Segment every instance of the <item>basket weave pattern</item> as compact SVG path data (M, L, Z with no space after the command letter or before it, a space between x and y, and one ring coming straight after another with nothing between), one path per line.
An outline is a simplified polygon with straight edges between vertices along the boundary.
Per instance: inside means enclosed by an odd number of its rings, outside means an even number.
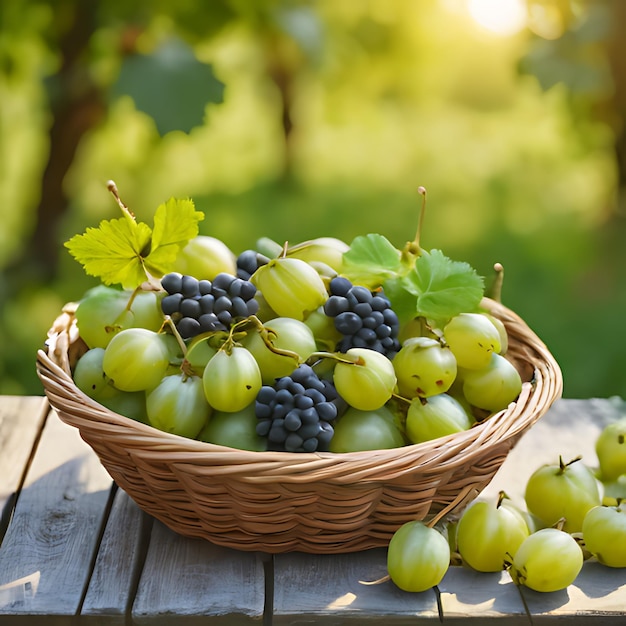
M518 401L467 431L428 442L394 449L340 454L318 453L254 452L228 448L169 434L112 412L78 390L71 377L71 367L85 347L79 338L71 307L56 320L48 335L47 351L39 350L36 367L50 402L63 421L79 429L81 436L95 451L112 478L147 512L181 535L205 538L213 543L242 550L256 550L274 553L297 551L316 553L345 553L387 545L394 531L405 521L438 518L465 505L489 483L520 436L538 420L562 393L561 369L544 344L515 313L496 302L485 300L484 304L503 321L509 335L508 357L516 366L525 382Z

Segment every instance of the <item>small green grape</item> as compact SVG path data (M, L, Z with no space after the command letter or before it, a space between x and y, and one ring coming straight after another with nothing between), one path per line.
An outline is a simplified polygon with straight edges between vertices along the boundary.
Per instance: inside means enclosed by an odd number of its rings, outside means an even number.
M410 592L420 592L425 591L439 584L449 568L451 555L448 541L440 532L427 526L422 521L412 521L404 524L393 535L388 547L387 567L390 578L400 589Z
M583 566L583 553L575 539L567 532L554 528L544 528L529 535L520 545L514 557L513 562L509 571L515 583L529 588L539 592L551 592L564 589L574 582Z
M350 348L346 354L346 358L357 360L354 364L339 362L335 365L333 379L337 393L351 406L364 411L373 411L383 406L392 396L396 383L396 377L393 363L384 355L371 349L361 348Z
M444 338L446 342L456 359L458 366L467 369L480 369L486 367L489 363L491 356L500 352L501 348L501 343L499 331L486 315L475 313L461 313L450 320L443 330Z
M203 373L203 385L206 398L212 408L218 411L235 412L242 410L254 401L262 385L262 375L254 356L245 348L241 346L234 346L231 350L221 349L208 361Z

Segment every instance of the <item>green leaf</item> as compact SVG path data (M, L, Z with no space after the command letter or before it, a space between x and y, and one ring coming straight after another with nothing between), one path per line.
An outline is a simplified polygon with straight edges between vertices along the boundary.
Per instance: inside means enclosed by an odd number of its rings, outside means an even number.
M190 199L179 199L171 198L166 203L162 204L157 208L154 218L154 225L150 252L145 259L145 265L151 275L159 277L168 272L175 261L180 251L193 238L198 234L198 222L204 218L204 213L195 210L194 202Z
M100 278L105 285L120 284L124 287L134 288L147 279L143 265L142 254L150 244L152 230L145 224L136 222L127 216L112 220L103 220L97 228L87 228L85 234L73 236L65 245L76 260L82 264L86 273Z
M385 291L398 315L405 320L418 315L437 322L442 322L462 312L476 311L484 294L484 281L468 263L451 260L439 250L431 250L430 253L425 251L417 258L413 269L406 276L397 277L385 283ZM414 308L411 313L411 300Z
M343 272L353 283L373 287L381 285L385 280L395 276L401 270L401 254L384 236L377 234L369 234L365 236L358 236L352 242L349 250L343 254Z
M198 223L204 216L203 212L196 211L192 200L178 200L172 199L157 208L154 219L154 231L147 225L136 221L128 214L113 220L103 220L97 228L87 228L84 234L76 235L64 244L70 253L83 267L87 274L100 278L105 285L119 284L128 289L134 289L151 277L159 278L171 269L181 249L198 234Z
M164 43L152 55L136 55L125 58L117 81L112 90L113 99L122 95L128 95L133 98L136 108L151 116L155 121L158 131L162 135L175 130L189 132L195 127L204 123L206 104L223 102L224 84L216 78L210 65L200 62L196 57L192 48L182 41L173 39Z

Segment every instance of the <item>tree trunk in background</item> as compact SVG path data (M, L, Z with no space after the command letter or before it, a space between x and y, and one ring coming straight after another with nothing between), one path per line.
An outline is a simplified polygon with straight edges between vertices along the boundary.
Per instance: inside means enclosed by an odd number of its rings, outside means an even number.
M102 120L106 111L102 92L91 80L87 67L88 46L95 29L97 1L92 0L79 0L74 5L73 22L60 41L61 68L54 78L53 95L50 105L53 119L50 131L49 156L42 178L40 203L36 211L36 227L25 249L25 257L16 263L15 268L25 268L47 281L56 275L59 253L59 245L57 239L58 228L68 207L68 198L64 190L64 180L70 168L81 140L85 134Z

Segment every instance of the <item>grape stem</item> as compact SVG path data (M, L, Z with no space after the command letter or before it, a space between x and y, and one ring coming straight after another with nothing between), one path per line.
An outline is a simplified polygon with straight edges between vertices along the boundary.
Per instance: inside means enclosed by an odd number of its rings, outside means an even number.
M402 251L402 257L405 262L413 260L421 255L420 243L426 207L426 190L424 186L419 186L417 191L422 197L422 203L415 237L413 241L407 242Z
M293 358L299 365L301 358L298 353L284 349L279 348L274 345L272 339L276 337L276 333L272 329L265 327L261 321L256 316L252 315L245 319L240 321L233 325L232 330L240 326L245 330L245 326L250 325L259 333L266 347L272 352L278 355Z
M501 303L502 301L502 291L504 276L504 269L502 263L495 263L493 267L495 274L494 280L491 286L489 297L496 302Z
M178 330L175 324L170 315L165 315L163 324L158 332L161 332L166 326L169 327L177 341L178 344L181 349L184 358L186 357L187 351L187 347Z
M582 458L581 454L573 459L566 463L563 462L562 456L559 456L559 469L558 474L561 474L565 472L566 468L576 462L580 461Z
M321 359L326 358L331 359L344 364L365 366L366 362L361 356L353 357L343 353L329 352L320 351L322 352L315 352L310 355L307 360L307 364L311 365Z
M111 193L115 199L123 214L135 221L135 215L130 210L122 201L117 188L116 183L112 180L107 181L107 188Z

